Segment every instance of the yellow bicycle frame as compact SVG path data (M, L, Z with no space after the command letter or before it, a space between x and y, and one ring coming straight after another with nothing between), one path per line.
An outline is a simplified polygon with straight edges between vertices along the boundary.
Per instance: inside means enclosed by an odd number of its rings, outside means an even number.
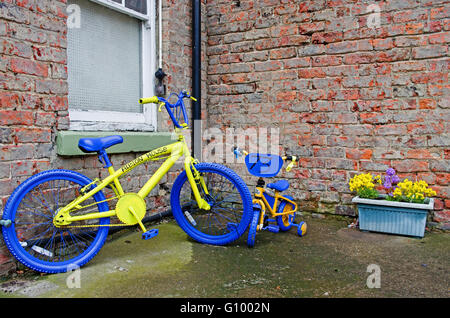
M259 193L255 193L255 198L258 200L262 201L267 209L271 214L272 217L280 216L281 215L290 214L297 211L297 204L293 201L279 194L279 191L275 191L275 197L274 195L275 200L272 208L263 194L266 190L265 189L261 187L259 187L255 188L259 191ZM282 202L280 201L284 200L294 205L294 209L293 211L283 212L277 212L278 202Z
M201 185L206 194L208 194L205 182L194 166L195 160L191 155L181 131L177 129L178 137L178 141L174 143L161 147L146 153L123 166L117 172L112 166L108 168L109 176L104 179L88 192L77 198L59 210L53 220L54 226L62 226L71 224L73 222L115 216L117 211L112 210L75 216L70 215L71 211L83 208L80 204L106 187L113 184L113 189L118 197L125 194L119 180L119 178L140 165L151 160L158 160L159 157L169 155L165 161L137 193L141 198L145 198L159 182L163 176L167 173L179 158L185 155L184 164L186 173L196 201L201 209L209 210L210 206L201 196L197 186L197 182ZM139 223L144 230L143 225Z
M261 187L256 187L259 193L255 193L253 203L258 203L261 208L260 218L258 223L257 230L261 230L264 222L264 216L267 209L273 218L283 215L291 214L296 212L298 207L295 202L279 194L279 191L275 191L274 202L273 207L270 205L266 198L263 194L266 190ZM285 212L276 212L278 208L278 203L284 200L294 205L294 210L289 210Z

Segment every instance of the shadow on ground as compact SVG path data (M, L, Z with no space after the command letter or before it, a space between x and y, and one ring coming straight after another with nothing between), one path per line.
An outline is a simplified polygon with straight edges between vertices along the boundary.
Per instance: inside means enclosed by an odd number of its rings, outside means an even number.
M246 247L246 234L231 246L219 247L199 244L193 241L171 219L157 225L160 235L148 241L140 240L140 232L128 232L114 235L94 259L80 270L80 288L67 288L68 273L42 276L37 273L22 274L0 285L0 296L7 297L222 297L448 297L450 282L448 270L449 264L450 235L446 233L427 232L423 239L364 232L347 228L347 222L339 220L307 218L308 234L301 238L297 236L294 228L284 233L258 232L254 249ZM381 288L368 289L366 282L370 274L366 268L371 264L379 265L381 272Z

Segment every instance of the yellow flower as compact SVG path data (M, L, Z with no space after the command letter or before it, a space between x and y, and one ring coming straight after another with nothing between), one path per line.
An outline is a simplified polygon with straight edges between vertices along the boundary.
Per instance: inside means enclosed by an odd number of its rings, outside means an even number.
M425 197L435 196L436 192L430 188L426 182L422 180L413 182L406 179L398 184L397 187L393 193L395 199L400 199L406 197L409 201L416 200L420 201L425 199Z

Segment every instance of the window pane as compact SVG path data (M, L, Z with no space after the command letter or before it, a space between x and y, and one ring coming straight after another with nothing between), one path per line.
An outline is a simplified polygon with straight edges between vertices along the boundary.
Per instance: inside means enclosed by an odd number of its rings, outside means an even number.
M143 14L147 14L147 10L146 6L147 2L146 0L125 0L125 7L139 12Z
M105 110L127 112L142 112L142 106L137 102L141 96L141 61L140 57L141 47L141 21L87 0L70 0L69 3L79 5L81 10L80 28L68 28L68 72L69 94L69 105L70 109L95 110Z

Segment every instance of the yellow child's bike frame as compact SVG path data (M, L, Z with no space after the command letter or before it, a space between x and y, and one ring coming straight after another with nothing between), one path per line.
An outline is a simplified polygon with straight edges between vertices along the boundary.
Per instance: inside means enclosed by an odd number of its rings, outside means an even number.
M44 171L27 179L17 187L8 200L1 220L3 236L7 247L16 258L25 265L37 271L50 273L63 272L74 266L82 266L95 256L105 242L109 226L130 226L138 224L143 232L142 238L147 240L159 234L157 229L148 230L142 221L147 212L145 199L178 160L184 156L184 169L174 181L170 195L170 204L174 218L182 229L195 240L205 244L225 245L239 238L248 228L252 212L251 195L243 180L229 168L215 163L200 163L192 157L182 131L188 127L186 110L183 101L184 97L196 100L183 90L178 95L177 103L173 104L160 97L143 98L139 102L143 104L150 103L158 104L160 110L165 107L174 124L177 141L145 153L116 170L109 159L105 148L123 142L123 138L118 135L99 138L81 138L78 147L85 152L97 153L109 175L101 180L97 179L92 180L78 172L61 169ZM155 172L136 193L125 192L120 180L123 176L144 163L166 159ZM101 190L111 189L114 193L107 198ZM117 199L114 209L110 209L108 204ZM116 217L119 222L111 223L110 217ZM99 212L91 212L94 208Z

